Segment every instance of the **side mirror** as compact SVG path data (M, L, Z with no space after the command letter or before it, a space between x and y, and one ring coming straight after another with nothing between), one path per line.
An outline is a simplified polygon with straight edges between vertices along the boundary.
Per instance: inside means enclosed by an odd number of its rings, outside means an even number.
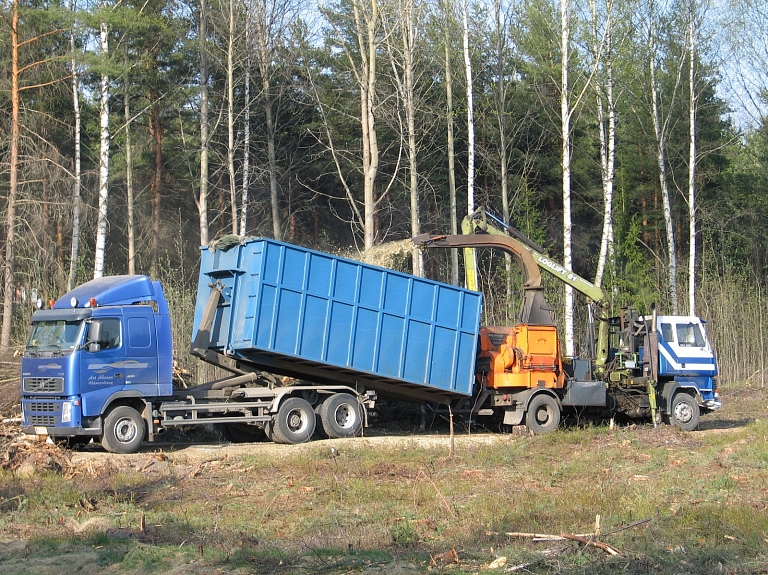
M96 352L100 351L101 346L100 344L102 328L102 323L99 321L91 321L89 325L88 336L87 335L86 347L89 352Z

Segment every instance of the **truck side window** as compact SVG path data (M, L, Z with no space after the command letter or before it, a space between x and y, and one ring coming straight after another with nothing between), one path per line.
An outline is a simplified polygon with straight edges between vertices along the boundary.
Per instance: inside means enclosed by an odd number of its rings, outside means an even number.
M99 343L101 350L112 349L118 348L121 344L121 331L120 320L115 318L107 318L98 320L102 324L101 329L101 334Z
M704 347L705 343L699 325L692 323L686 324L677 324L676 328L679 344L680 346L691 347Z
M668 323L661 323L661 329L662 337L665 342L674 342L674 337L673 332L672 325Z

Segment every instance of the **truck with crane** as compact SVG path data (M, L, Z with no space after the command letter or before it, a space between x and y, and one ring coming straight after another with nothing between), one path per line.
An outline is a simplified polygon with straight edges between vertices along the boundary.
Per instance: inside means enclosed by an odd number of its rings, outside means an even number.
M473 404L504 407L504 423L510 425L524 423L532 432L543 433L558 428L562 407L572 408L586 415L609 417L619 414L636 419L650 418L655 425L663 421L691 431L696 428L701 414L721 408L717 384L717 362L700 318L692 316L657 315L655 308L650 316L640 316L631 308L624 308L618 316L610 317L603 289L554 261L537 245L514 228L481 208L463 219L461 236L425 234L412 238L415 244L426 247L463 248L468 288L477 289L473 249L481 247L499 249L512 257L523 270L522 302L516 325L509 327L481 327L476 371L478 379L485 382L482 393L488 397ZM587 297L589 345L586 357L563 358L556 325L543 291L541 269Z
M97 440L107 451L130 454L168 429L213 424L231 441L251 441L264 436L277 443L302 443L316 436L334 438L359 436L379 396L446 406L469 419L496 415L506 425L526 424L535 434L556 430L562 409L574 408L598 415L618 413L667 421L688 430L697 427L700 411L720 407L715 385L716 363L699 318L664 316L644 318L628 311L617 319L594 313L599 324L596 358L562 358L558 333L542 289L540 269L545 269L585 293L590 283L572 274L526 243L501 233L455 236L420 235L413 242L424 247L490 247L504 250L521 264L525 278L519 323L510 327L481 327L482 293L265 238L229 238L214 248L202 248L190 353L230 374L223 378L187 388L174 386L172 330L169 309L161 284L142 275L112 276L90 280L34 314L21 366L22 425L26 433L73 443ZM279 376L291 377L295 384L286 384ZM587 293L599 303L599 291ZM691 332L693 345L684 337Z

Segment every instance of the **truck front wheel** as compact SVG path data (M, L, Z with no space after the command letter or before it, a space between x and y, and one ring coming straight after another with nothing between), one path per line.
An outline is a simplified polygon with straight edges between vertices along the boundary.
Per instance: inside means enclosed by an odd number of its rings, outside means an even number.
M700 417L700 410L698 405L693 397L687 393L683 392L677 392L674 397L672 403L671 411L669 415L669 424L678 426L684 431L692 431L698 426Z
M288 444L295 444L309 441L314 433L316 424L316 418L315 413L311 406L306 400L296 397L290 397L283 402L274 418L271 428L271 438L275 443Z
M329 396L322 404L319 411L320 418L324 432L330 439L355 437L360 434L362 427L361 405L353 395L346 393L340 393Z
M533 397L529 403L525 418L526 425L534 434L539 435L545 434L554 431L558 428L560 420L560 409L558 403L552 396L545 394L540 394Z
M101 442L105 450L113 453L128 454L136 452L144 438L145 432L144 420L136 410L127 406L118 406L110 411L104 419L104 427Z

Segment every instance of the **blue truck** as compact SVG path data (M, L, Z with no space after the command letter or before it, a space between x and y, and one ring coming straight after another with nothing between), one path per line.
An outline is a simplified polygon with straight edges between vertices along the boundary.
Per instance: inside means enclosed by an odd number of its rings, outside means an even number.
M577 408L600 414L623 412L632 417L661 417L691 429L698 423L699 411L718 408L715 384L716 363L699 318L662 320L653 330L655 347L643 346L650 321L610 321L617 342L609 353L611 367L598 369L585 360L562 361L554 326L536 320L528 300L527 348L509 346L515 328L481 328L482 293L265 238L239 239L215 249L202 248L197 296L190 353L228 373L227 377L188 388L174 387L171 324L168 306L161 284L143 275L119 275L92 280L67 293L51 306L34 312L21 366L22 424L26 433L73 443L96 440L109 452L130 453L170 428L215 423L231 441L249 441L264 435L276 443L302 443L316 436L335 438L359 436L379 396L443 406L468 417L500 415L506 425L524 423L539 434L556 429L562 409ZM690 369L674 338L694 325L698 371ZM286 385L278 376L287 376L296 384ZM530 385L520 386L521 369Z
M191 353L231 374L227 377L185 389L173 389L173 347L169 309L161 284L141 275L112 276L91 280L61 297L51 308L34 312L21 367L22 419L25 432L73 442L96 439L110 452L134 453L143 440L153 441L161 431L173 427L217 423L230 440L248 440L264 433L276 443L306 442L317 433L332 438L358 436L380 392L394 398L445 403L473 394L474 368L482 300L479 293L272 240L252 239L239 241L225 249L202 249ZM274 373L296 379L301 384L284 386Z

